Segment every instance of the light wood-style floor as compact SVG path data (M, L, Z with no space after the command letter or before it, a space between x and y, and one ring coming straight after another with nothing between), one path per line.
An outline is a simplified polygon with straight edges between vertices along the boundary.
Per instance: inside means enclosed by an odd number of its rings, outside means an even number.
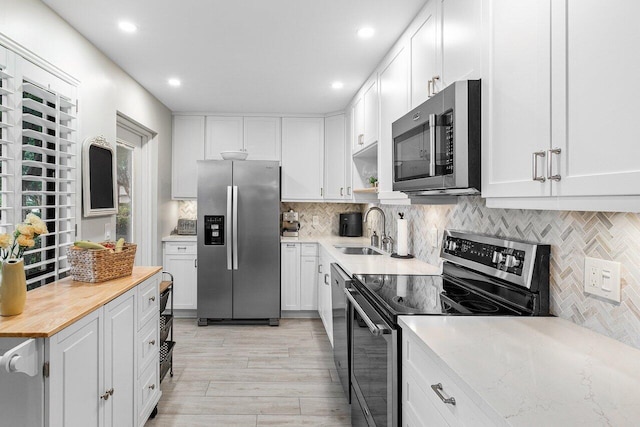
M174 323L174 339L177 343L174 352L174 377L166 376L162 386L162 394L156 418L147 422L146 427L169 426L189 426L260 427L264 426L291 427L319 426L326 427L350 427L349 407L335 370L330 342L319 319L281 319L279 327L256 325L213 325L198 327L194 319L177 319Z

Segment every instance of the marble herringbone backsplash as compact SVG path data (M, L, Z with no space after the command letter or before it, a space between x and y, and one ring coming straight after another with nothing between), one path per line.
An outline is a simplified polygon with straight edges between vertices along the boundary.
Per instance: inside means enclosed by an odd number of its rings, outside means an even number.
M410 253L427 262L434 263L438 260L439 248L432 248L427 241L428 230L435 226L438 230L438 243L441 243L443 228L455 229L540 242L551 245L551 310L554 315L564 318L640 349L640 214L566 211L546 211L494 209L487 208L483 199L479 197L461 197L457 205L441 206L380 206L385 212L387 219L387 227L392 237L396 236L396 220L399 212L403 212L409 221L410 237ZM583 293L584 256L616 261L621 263L621 303L614 303Z
M299 217L301 226L299 233L300 237L309 237L327 235L339 235L339 214L349 212L361 212L364 206L360 204L332 203L303 203L281 202L281 212L285 212L291 209L299 213ZM313 216L318 216L318 225L313 225Z
M179 203L179 219L197 219L197 201L193 200L180 200Z

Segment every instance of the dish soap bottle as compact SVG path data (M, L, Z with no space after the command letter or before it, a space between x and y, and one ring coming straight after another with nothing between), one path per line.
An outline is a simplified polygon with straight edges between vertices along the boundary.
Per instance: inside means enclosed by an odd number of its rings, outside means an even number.
M379 237L376 233L376 231L373 231L373 233L371 236L371 246L376 247L376 248L379 247Z

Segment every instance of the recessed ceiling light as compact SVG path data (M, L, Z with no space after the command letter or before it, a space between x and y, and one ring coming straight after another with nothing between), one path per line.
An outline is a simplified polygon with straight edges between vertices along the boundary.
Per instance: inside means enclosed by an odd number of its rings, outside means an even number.
M345 86L344 85L342 82L338 81L335 81L337 82L333 82L331 86L334 89L341 89Z
M179 79L175 78L170 78L168 81L169 86L178 87L181 85L181 81Z
M128 33L133 33L137 31L137 26L131 22L125 21L121 21L118 25L121 30Z
M357 35L361 38L369 38L373 36L375 31L374 30L373 28L369 27L362 27L364 28L360 28L357 32Z

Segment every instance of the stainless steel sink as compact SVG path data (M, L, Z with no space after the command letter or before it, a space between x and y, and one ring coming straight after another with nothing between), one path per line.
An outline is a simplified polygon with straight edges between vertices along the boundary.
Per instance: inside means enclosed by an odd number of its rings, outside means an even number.
M372 248L368 247L362 247L340 246L334 246L337 250L345 254L352 255L382 255L384 254Z

